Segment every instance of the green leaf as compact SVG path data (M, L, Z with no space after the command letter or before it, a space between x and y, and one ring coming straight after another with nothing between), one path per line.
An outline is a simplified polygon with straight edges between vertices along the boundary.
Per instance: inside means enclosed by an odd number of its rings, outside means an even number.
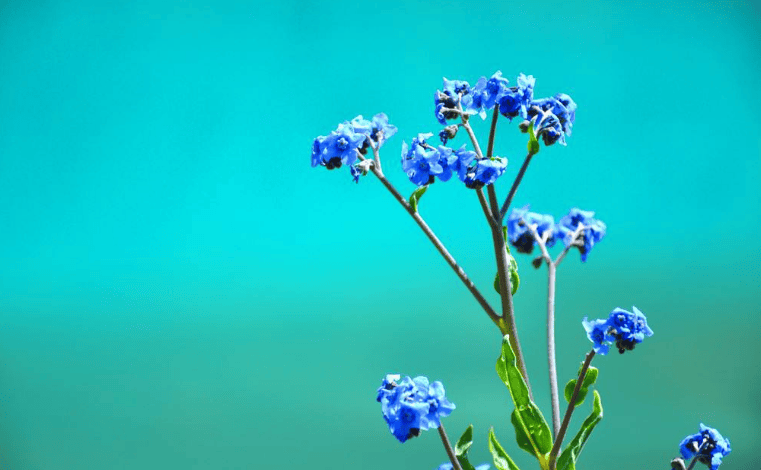
M463 470L475 470L474 466L469 461L467 455L468 451L472 445L473 426L471 424L464 432L456 444L455 449L455 455Z
M516 429L516 438L520 447L536 456L543 468L546 466L546 455L552 449L552 435L548 425L539 409L530 399L527 386L516 364L516 358L509 343L508 336L504 335L502 346L502 353L496 364L497 373L508 388L515 408L513 424Z
M508 260L510 278L511 294L515 295L520 284L520 278L518 274L518 265L516 260L511 254L508 244L506 243L506 248ZM494 290L501 295L500 288L500 281L499 272L497 272L494 282ZM507 227L503 227L503 232L505 240L508 242L507 233Z
M528 128L529 140L527 146L528 153L531 155L534 155L538 153L540 149L539 143L535 135L533 127L533 123L534 122L530 123Z
M426 191L428 189L428 185L424 185L416 189L412 194L409 199L409 203L413 211L417 213L417 207L420 199Z
M603 410L599 393L595 390L593 391L594 399L592 413L588 416L582 424L581 428L569 445L563 452L559 458L557 464L557 470L574 470L576 462L586 442L594 428L603 418Z
M505 451L495 436L493 428L491 428L489 432L489 439L488 446L494 462L494 466L499 470L520 470Z
M597 368L590 366L585 376L580 389L574 406L577 407L584 402L589 390L589 387L595 383L599 372ZM571 379L565 387L564 393L566 401L570 403L573 392L577 382L577 379Z

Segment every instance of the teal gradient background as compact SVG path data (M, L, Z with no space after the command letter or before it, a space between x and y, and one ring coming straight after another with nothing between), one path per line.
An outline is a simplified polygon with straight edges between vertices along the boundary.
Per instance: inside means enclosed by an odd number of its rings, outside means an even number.
M432 469L447 459L434 432L400 445L383 424L374 392L386 372L441 379L457 409L445 422L453 439L471 422L476 430L474 461L487 461L486 434L490 425L523 470L537 466L513 441L507 392L493 371L500 342L497 330L404 211L372 176L353 185L347 172L309 167L310 141L358 114L386 112L401 131L383 149L386 172L404 195L414 189L397 166L399 146L418 132L438 130L431 102L443 76L474 81L499 69L512 80L520 71L537 77L537 96L568 92L580 106L569 146L544 149L534 160L514 202L561 217L572 205L596 211L609 233L584 265L573 255L559 269L557 330L560 381L568 381L589 347L580 318L605 316L613 307L635 305L647 314L655 335L633 353L595 358L606 415L582 455L579 469L666 469L681 439L704 421L730 438L734 449L722 469L759 469L761 457L755 440L761 417L761 287L758 240L761 229L761 9L757 2L678 2L550 1L525 4L506 2L310 2L43 1L0 3L0 469L207 469L268 468L351 469ZM494 267L488 231L474 194L455 181L430 188L420 211L493 304ZM545 270L536 271L520 256L522 286L516 297L518 324L538 404L549 413L544 345ZM498 130L497 154L510 158L507 174L496 186L503 198L523 158L525 137L503 119ZM475 130L484 140L489 127L478 120ZM572 422L575 429L590 406L587 402Z

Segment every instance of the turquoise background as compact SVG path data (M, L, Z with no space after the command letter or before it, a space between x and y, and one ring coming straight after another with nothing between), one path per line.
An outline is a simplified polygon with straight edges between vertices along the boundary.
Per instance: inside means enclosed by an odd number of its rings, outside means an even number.
M613 1L457 2L110 2L52 0L36 2L0 2L0 467L4 469L189 469L193 468L432 469L447 459L434 431L401 445L387 431L374 396L383 374L397 372L442 380L457 410L444 421L453 440L470 422L476 426L474 461L487 461L486 434L491 425L521 469L536 468L533 459L513 443L508 393L493 370L501 339L497 331L405 212L372 176L353 185L346 169L332 172L308 166L311 140L358 114L387 113L401 131L383 149L386 173L404 195L414 189L397 165L399 146L418 132L438 131L431 102L443 76L474 81L499 69L513 82L520 71L537 77L536 96L567 92L579 103L576 125L568 146L544 149L534 160L514 202L560 217L572 206L595 210L609 232L584 265L574 253L560 268L558 284L558 365L562 384L572 376L590 345L579 323L584 316L601 317L617 306L644 310L656 334L632 353L595 358L606 416L581 457L579 469L667 468L682 438L704 421L730 438L734 449L722 469L758 469L761 461L756 438L761 411L760 273L761 157L761 9L756 2L617 2ZM494 305L491 241L474 193L455 181L430 187L420 211ZM535 271L521 255L522 286L516 297L519 328L537 401L549 412L543 334L546 270ZM497 154L510 158L508 172L496 187L503 198L523 158L525 137L503 119L498 130ZM478 120L475 131L484 140L489 127ZM590 408L588 402L574 418L573 430Z

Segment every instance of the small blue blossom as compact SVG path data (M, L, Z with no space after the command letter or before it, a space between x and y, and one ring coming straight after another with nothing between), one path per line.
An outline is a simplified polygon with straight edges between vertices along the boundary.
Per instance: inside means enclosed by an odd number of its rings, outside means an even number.
M420 376L413 379L406 377L400 380L400 375L389 374L384 379L381 386L377 392L377 401L381 403L384 418L389 426L390 431L401 443L410 438L419 435L420 430L426 430L440 427L440 418L448 416L455 409L455 405L448 401L442 383L437 381L430 383L426 377Z
M471 163L461 180L465 183L466 187L473 189L478 189L495 182L497 178L504 174L507 164L507 159L502 157L496 157L476 159L475 164Z
M593 344L595 352L604 355L608 353L610 343L614 343L620 353L633 350L636 344L642 342L644 338L652 336L653 332L647 324L646 316L634 306L632 313L620 308L614 309L607 319L600 319L588 321L586 316L582 322L589 339Z
M473 151L465 150L465 145L463 144L455 153L457 160L453 163L449 165L452 171L457 173L460 180L465 181L468 170L477 158L477 154Z
M482 76L471 91L471 99L467 107L467 111L472 114L479 114L483 120L486 118L486 110L494 108L498 101L508 90L509 81L502 77L501 71L496 71L489 80Z
M355 132L352 125L348 122L340 123L337 129L327 136L319 136L314 140L312 148L312 166L324 166L328 169L334 169L339 168L343 165L352 165L357 159L357 152L362 146L366 138L364 134L360 134Z
M727 455L731 452L731 448L729 440L723 437L716 429L708 427L701 423L699 433L688 436L680 442L680 452L684 459L691 459L697 456L697 461L710 467L711 470L717 470L722 461L723 457Z
M453 466L452 463L446 463L442 464L436 469L439 470L453 470ZM487 470L490 468L489 464L482 464L475 467L475 470Z
M561 93L549 98L544 98L531 101L528 111L528 115L527 119L534 123L534 131L537 138L541 138L548 147L556 142L566 146L565 136L571 136L572 126L575 119L576 103L567 95Z
M441 175L444 171L439 162L440 156L438 151L434 148L426 143L426 140L434 134L428 133L422 133L413 139L411 145L408 147L405 141L402 145L401 161L403 169L411 181L418 186L422 186L428 184L433 183L435 175Z
M606 225L602 222L593 218L595 212L587 211L583 211L577 208L572 208L567 215L560 219L557 225L558 235L562 237L566 246L577 246L581 254L581 261L586 262L589 253L596 243L599 243L606 234ZM573 235L581 226L582 228L576 239L572 239Z
M366 120L360 115L355 118L350 122L355 132L366 135L372 142L377 150L391 137L396 134L397 128L389 123L386 113L379 113L374 116L371 121ZM360 150L363 155L366 153L370 143L366 140Z
M516 117L520 116L524 120L528 118L528 111L530 104L533 99L533 89L535 84L535 80L533 76L529 75L520 74L517 79L517 86L508 88L499 98L498 102L499 106L499 112L504 116L511 120Z
M529 225L536 225L536 229L539 236L543 238L547 237L545 244L548 247L554 246L556 240L557 230L555 229L554 218L550 215L529 212L529 204L521 208L515 208L511 211L506 224L509 242L516 248L518 252L528 254L532 253L534 246L536 242L533 235L529 229Z
M453 170L457 168L457 164L459 160L458 156L453 149L440 145L437 149L439 156L438 162L442 169L441 174L437 175L440 180L446 182L451 178Z
M469 97L471 90L467 81L449 80L443 78L443 90L437 90L434 95L435 113L437 120L443 125L447 125L447 120L458 119L461 115L453 110L457 110L461 104L464 110L469 104L473 97Z

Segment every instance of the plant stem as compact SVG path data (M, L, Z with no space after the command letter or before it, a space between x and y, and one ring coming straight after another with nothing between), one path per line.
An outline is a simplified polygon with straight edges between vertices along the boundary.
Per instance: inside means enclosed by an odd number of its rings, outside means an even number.
M501 331L503 335L509 335L508 339L515 354L517 365L526 383L531 400L533 401L533 396L525 364L523 357L514 316L514 309L509 271L509 263L506 248L506 242L501 227L497 226L492 228L492 233L500 285L500 295L502 303L502 322Z
M490 129L490 133L487 147L487 151L486 158L491 158L493 155L493 150L497 124L499 115L498 109L498 105L495 105Z
M555 336L554 332L555 326L555 295L556 273L556 266L551 261L548 265L548 289L547 312L547 345L549 376L551 393L553 428L553 437L557 437L560 427L560 415L558 385L555 348Z
M527 169L533 154L529 153L526 157L513 184L509 193L500 210L498 221L502 222L501 221L504 217L517 190Z
M704 440L700 447L691 461L689 467L685 470L692 470L698 461L698 458L705 445L707 444L708 440L704 438Z
M465 285L493 322L499 327L502 322L501 318L489 304L474 284L446 248L419 214L411 207L407 201L385 177L381 171L373 165L370 169L394 197L405 209L416 222L446 261Z
M452 448L445 430L442 422L438 428L439 434L448 456L453 466L453 470L463 470Z
M494 196L495 205L493 215L496 223L489 223L492 234L496 260L500 281L500 294L502 306L502 316L498 325L502 334L507 334L512 348L516 356L517 365L526 383L530 397L533 401L533 396L521 348L514 316L514 310L510 280L506 244L501 225L501 219L497 219L496 208L496 196ZM474 148L479 158L484 158L476 137L467 119L463 115L462 126L466 129ZM494 188L488 187L491 196ZM479 199L484 196L481 192Z
M554 442L549 458L549 470L556 470L556 460L569 424L571 416L575 408L575 403L582 385L587 371L592 360L595 355L594 348L587 355L580 372L573 392L559 431Z

